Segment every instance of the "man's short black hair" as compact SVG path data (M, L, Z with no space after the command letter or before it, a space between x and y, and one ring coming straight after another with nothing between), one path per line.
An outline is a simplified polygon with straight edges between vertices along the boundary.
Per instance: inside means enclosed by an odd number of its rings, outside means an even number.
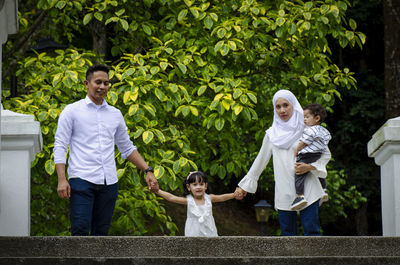
M109 68L107 66L99 64L95 64L97 65L93 65L89 67L86 73L86 80L90 80L90 79L94 72L98 71L102 71L108 74L109 70Z
M327 113L323 106L317 103L313 103L308 105L303 109L305 110L309 110L312 114L314 116L320 116L320 123L322 123L325 119L327 117Z

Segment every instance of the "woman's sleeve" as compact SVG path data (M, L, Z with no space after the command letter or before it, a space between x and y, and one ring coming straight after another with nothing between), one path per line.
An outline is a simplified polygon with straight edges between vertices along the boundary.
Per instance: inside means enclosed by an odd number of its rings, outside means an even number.
M329 162L331 158L331 154L329 149L328 147L324 153L322 153L321 158L316 161L316 162L310 164L316 168L315 170L311 170L310 172L315 176L319 178L326 178L327 174L326 166L328 162Z
M239 182L238 186L247 192L251 193L255 193L257 189L257 184L259 177L271 158L272 150L272 146L268 136L267 137L267 133L264 137L262 146L259 152L250 169L244 178Z

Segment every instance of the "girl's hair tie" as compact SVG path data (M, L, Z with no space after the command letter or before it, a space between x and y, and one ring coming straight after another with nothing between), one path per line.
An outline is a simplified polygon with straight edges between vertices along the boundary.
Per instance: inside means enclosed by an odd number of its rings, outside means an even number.
M197 173L199 173L199 171L192 171L188 174L187 179L188 181L189 179L189 177L194 174Z

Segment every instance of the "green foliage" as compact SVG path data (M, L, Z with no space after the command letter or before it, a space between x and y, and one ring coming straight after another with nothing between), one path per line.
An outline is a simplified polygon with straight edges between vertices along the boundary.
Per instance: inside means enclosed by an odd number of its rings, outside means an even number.
M344 173L343 169L339 170L335 170L330 166L328 166L329 172L327 179L327 190L330 198L328 202L321 209L321 218L325 223L334 222L338 216L342 216L347 218L346 209L357 209L362 202L366 202L366 198L358 191L355 185L351 185L345 189L348 179Z
M345 15L348 5L348 1L280 1L230 0L222 2L165 0L129 1L84 1L39 0L36 10L46 10L55 26L51 28L52 35L61 38L67 37L71 46L75 37L94 27L94 23L105 25L110 33L111 53L115 59L109 76L113 82L106 101L122 110L131 136L145 160L154 166L161 188L171 190L181 188L181 180L190 170L199 169L208 173L212 182L219 180L225 185L235 184L251 165L265 131L271 124L272 113L271 98L276 90L286 88L292 90L303 104L317 101L330 109L339 93L337 87L354 88L356 82L349 68L341 69L330 60L331 52L327 38L333 38L343 47L363 44L366 36L356 30L357 26L354 20L347 21ZM4 101L5 108L24 113L33 113L41 123L45 147L33 165L37 182L44 186L34 191L39 193L43 188L48 191L32 196L44 196L43 201L57 201L55 192L56 182L52 152L57 117L65 105L84 97L84 73L93 60L102 60L89 52L72 48L52 56L42 53L26 58L19 66L17 74L24 82L26 95ZM175 234L176 229L155 197L143 187L143 179L135 168L123 160L117 151L116 157L121 186L113 223L113 233L140 235L161 229L163 233ZM66 213L54 209L65 209L65 205L37 208L35 204L32 210L36 234L59 234L67 232L67 221L57 216ZM47 218L61 228L51 231L42 221ZM24 26L29 27L28 11L20 16ZM272 174L264 173L261 182L272 183ZM362 199L350 189L355 205ZM342 209L335 203L335 213ZM50 186L45 185L43 179L48 180Z

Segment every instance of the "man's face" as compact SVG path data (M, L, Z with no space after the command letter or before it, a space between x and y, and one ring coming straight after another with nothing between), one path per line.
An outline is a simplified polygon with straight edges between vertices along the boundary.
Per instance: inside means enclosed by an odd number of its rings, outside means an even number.
M109 77L107 73L102 71L96 71L91 75L89 76L89 80L85 80L84 83L87 89L88 97L97 105L101 105L108 91L110 83L109 82Z

